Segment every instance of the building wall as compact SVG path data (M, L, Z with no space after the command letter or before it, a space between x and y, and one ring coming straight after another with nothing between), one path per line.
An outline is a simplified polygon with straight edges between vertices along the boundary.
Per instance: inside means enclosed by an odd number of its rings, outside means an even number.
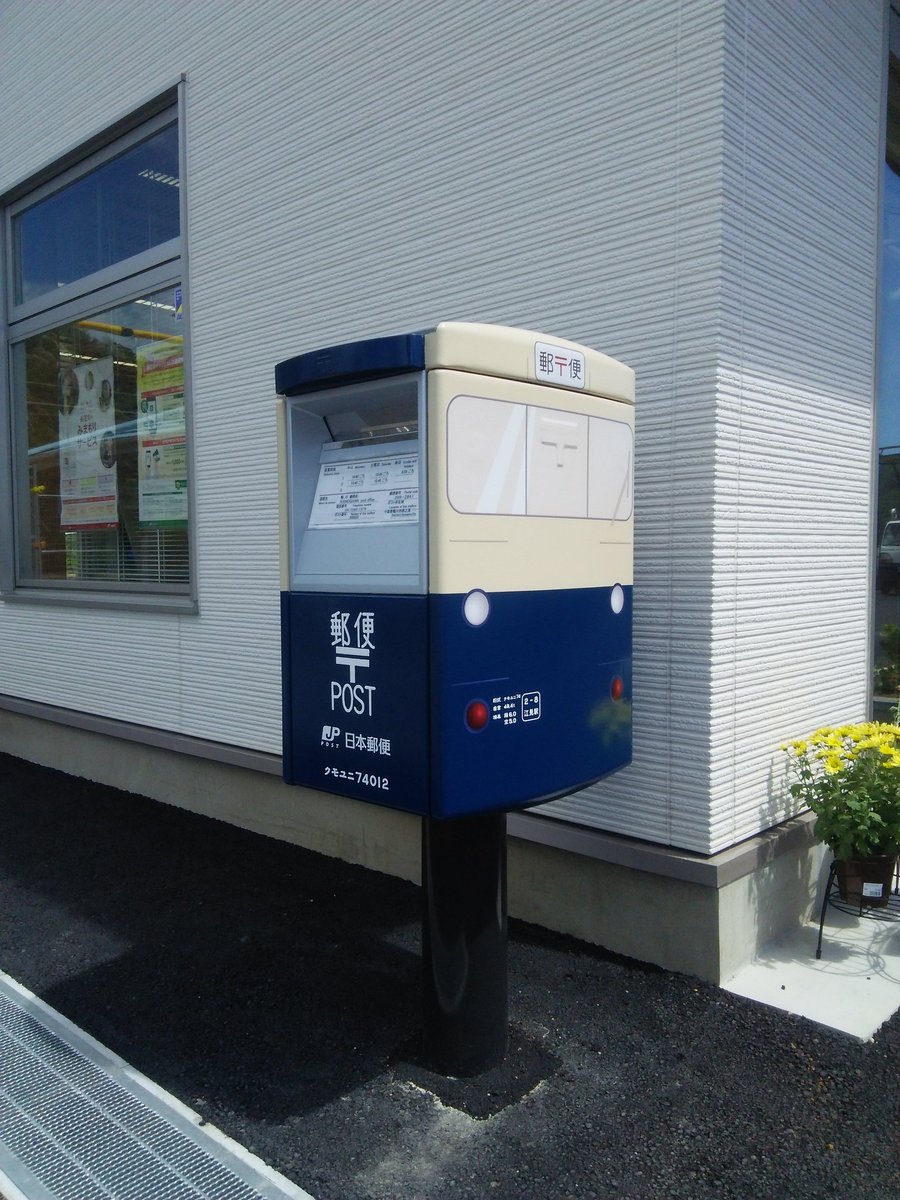
M638 418L645 453L639 488L636 582L639 662L656 655L651 629L667 644L668 658L653 668L652 686L665 691L649 701L638 754L656 759L671 844L714 852L790 816L780 743L827 722L865 718L870 673L867 611L872 579L871 501L879 168L883 152L883 7L878 3L791 3L738 0L725 6L719 153L716 182L715 290L677 296L678 318L706 300L705 342L697 340L697 324L677 340L669 427L648 424L640 367ZM558 806L563 813L617 828L613 810L626 811L651 775L635 771ZM715 399L697 391L705 354L715 358ZM684 254L684 275L703 273L703 248L695 246ZM651 523L659 540L651 549L645 540Z
M877 4L744 3L731 7L727 27L724 186L723 256L716 462L717 495L713 554L718 566L712 605L712 842L721 845L783 815L781 742L830 722L866 719L871 672L867 609L874 578L871 514L875 402L875 349L879 174L883 151L883 8Z
M518 324L586 342L637 370L635 762L625 773L551 809L560 817L706 853L743 838L784 815L777 793L777 741L848 703L860 712L865 695L868 496L882 13L880 0L828 4L689 0L668 4L574 0L551 13L541 1L412 6L404 0L197 1L176 7L151 0L56 7L13 0L0 8L7 104L0 130L0 192L186 75L193 436L199 615L184 616L0 604L0 692L271 753L280 752L280 686L273 364L321 344L461 319Z

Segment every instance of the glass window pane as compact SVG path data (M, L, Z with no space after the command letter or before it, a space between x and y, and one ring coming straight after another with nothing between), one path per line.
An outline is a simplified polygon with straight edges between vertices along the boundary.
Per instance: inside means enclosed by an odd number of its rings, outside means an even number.
M881 284L879 302L878 425L878 452L875 596L873 638L874 681L874 717L889 720L900 696L900 61L892 51L889 66L889 97L886 127L886 161L883 174ZM891 46L897 44L897 16L891 13Z
M177 124L172 124L104 163L86 175L19 213L13 220L13 242L15 249L15 301L22 304L179 236L179 181Z
M20 576L25 580L95 581L188 584L188 508L183 343L174 287L77 320L24 340L14 347L19 449Z

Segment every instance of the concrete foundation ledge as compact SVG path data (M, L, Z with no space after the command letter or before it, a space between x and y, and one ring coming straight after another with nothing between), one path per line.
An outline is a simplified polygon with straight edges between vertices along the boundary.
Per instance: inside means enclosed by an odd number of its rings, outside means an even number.
M822 853L811 834L812 823L804 816L747 843L739 855L728 851L723 861L707 860L702 871L689 870L677 850L668 860L653 847L623 839L610 839L608 859L599 856L605 836L594 841L592 854L552 844L561 834L547 829L547 842L510 840L509 913L637 959L719 984L730 978L767 944L792 931L808 919L816 898ZM586 849L590 839L575 838L570 829L567 835ZM666 861L673 869L665 874Z
M711 857L621 837L529 813L509 817L509 914L631 957L717 983L728 979L766 944L805 921L813 905L822 855L812 836L812 820L805 815ZM420 877L420 821L411 815L282 783L278 757L3 697L0 701L0 751L85 778L156 799L350 862L418 882Z

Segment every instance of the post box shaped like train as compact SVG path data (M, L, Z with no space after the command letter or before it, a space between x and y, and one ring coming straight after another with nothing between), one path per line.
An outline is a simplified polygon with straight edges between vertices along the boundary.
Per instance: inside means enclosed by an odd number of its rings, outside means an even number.
M290 358L276 367L280 430L284 771L286 781L439 818L522 808L578 790L631 761L634 379L632 369L596 351L545 334L497 326L446 322L432 330L341 345Z

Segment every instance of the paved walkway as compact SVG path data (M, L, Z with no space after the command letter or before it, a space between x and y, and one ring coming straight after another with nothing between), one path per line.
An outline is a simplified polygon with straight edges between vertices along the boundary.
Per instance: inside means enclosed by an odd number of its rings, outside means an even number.
M760 1001L867 1041L900 1009L900 894L893 893L887 907L867 909L861 915L845 905L826 905L820 957L815 957L819 939L819 915L796 932L766 947L757 957L724 985L735 994Z

